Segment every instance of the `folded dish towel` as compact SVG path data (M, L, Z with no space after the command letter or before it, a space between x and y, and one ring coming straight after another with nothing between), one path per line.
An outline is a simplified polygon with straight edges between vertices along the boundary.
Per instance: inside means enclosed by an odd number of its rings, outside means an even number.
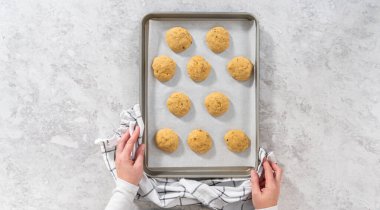
M244 178L231 178L217 179L195 180L180 178L176 179L168 178L151 178L144 175L139 185L139 190L136 199L141 200L148 200L154 203L160 207L167 208L195 204L204 205L214 209L252 209L251 198L251 188L250 179ZM122 111L120 115L121 119L120 126L110 138L98 139L94 142L101 146L102 155L107 167L116 182L117 177L115 165L115 152L117 143L120 138L128 129L132 133L137 124L140 128L140 136L135 146L135 150L142 142L142 136L144 129L144 125L141 114L139 105L138 104L125 111ZM259 161L258 172L260 176L262 172L262 162L265 157L272 161L276 162L275 156L272 152L268 153L260 147L259 154ZM135 151L130 155L133 159Z

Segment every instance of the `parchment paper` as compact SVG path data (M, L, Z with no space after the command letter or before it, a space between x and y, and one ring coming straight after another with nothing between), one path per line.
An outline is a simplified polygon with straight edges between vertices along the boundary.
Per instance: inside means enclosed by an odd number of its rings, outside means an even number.
M231 166L254 166L256 159L255 100L255 83L253 75L249 81L239 82L233 79L228 73L226 66L230 59L236 56L245 56L255 64L256 24L246 20L220 20L210 21L194 20L190 21L150 20L149 27L148 59L147 70L148 82L147 86L148 120L147 142L148 146L148 167L154 168L165 167L188 167ZM177 25L188 29L193 38L193 44L184 52L176 54L168 47L165 41L165 34L168 29ZM220 54L216 54L209 50L205 41L205 37L208 30L216 26L224 26L230 33L230 48ZM177 64L177 70L175 75L170 81L163 83L154 78L151 66L153 59L159 55L166 55L174 59ZM212 66L211 73L205 81L198 83L193 82L187 75L186 66L189 59L195 55L202 55ZM199 128L208 131L213 140L213 147L208 153L201 155L195 153L187 146L187 136L194 129ZM213 117L209 114L204 106L204 98L213 91L223 92L230 100L230 110L220 117ZM162 128L171 128L180 136L180 146L174 153L168 154L158 149L155 144L154 138L156 131ZM166 100L174 91L180 91L186 93L192 101L191 111L184 117L178 118L169 112L166 106ZM251 140L251 146L244 153L234 153L228 150L223 139L226 132L231 129L243 129Z

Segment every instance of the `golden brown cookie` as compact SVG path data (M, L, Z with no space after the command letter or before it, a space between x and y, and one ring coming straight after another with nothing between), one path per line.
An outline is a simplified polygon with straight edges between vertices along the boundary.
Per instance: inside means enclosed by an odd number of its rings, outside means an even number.
M239 81L245 81L249 79L251 75L253 69L253 65L250 60L242 56L239 56L232 59L231 59L227 66L228 71L231 76L235 79Z
M211 50L215 53L220 53L226 50L229 46L230 42L230 38L229 33L225 28L221 27L214 27L207 32L206 37L206 41L209 48Z
M227 147L230 151L237 152L241 152L245 150L249 147L250 143L250 140L246 134L241 130L230 130L225 134L224 138L225 144L226 142Z
M192 42L192 37L190 33L189 33L187 29L180 27L173 27L166 32L166 41L168 45L174 52L179 53L185 50L191 46Z
M200 82L206 79L208 76L210 72L211 66L202 56L198 56L198 55L192 57L187 64L187 72L189 76L192 80L196 82Z
M224 113L228 111L229 107L229 101L228 97L223 94L219 92L213 92L206 97L204 102L206 108L209 113L210 114L215 117L223 115Z
M159 81L164 82L169 81L174 75L176 71L176 64L174 60L167 56L163 55L162 55L154 58L152 65L152 67L154 75Z
M179 92L175 92L171 94L167 100L167 106L170 112L176 116L178 117L182 117L186 115L189 111L191 107L191 102L189 97L183 93Z
M166 152L170 152L169 153L173 152L178 148L179 142L179 138L178 136L173 130L168 128L166 128L158 130L155 136L155 141L158 148Z
M196 129L196 130L191 131L189 135L188 136L187 142L192 151L201 154L205 153L211 149L212 145L212 141L210 135L205 131L200 129Z

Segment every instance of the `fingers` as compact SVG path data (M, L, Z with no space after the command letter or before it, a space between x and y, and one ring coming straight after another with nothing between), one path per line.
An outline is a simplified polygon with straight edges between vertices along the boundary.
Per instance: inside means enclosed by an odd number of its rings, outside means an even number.
M136 153L136 157L135 161L134 166L140 167L143 166L144 157L145 145L146 144L141 144L137 150Z
M259 177L256 171L255 170L251 170L251 184L253 195L260 195L261 193L260 187L259 184Z
M134 145L136 142L139 136L140 130L139 126L138 128L137 126L136 128L132 135L127 142L123 150L124 155L130 155L133 149Z
M279 167L277 163L275 163L271 162L271 166L275 172L275 177L277 184L280 184L282 179L283 170Z
M268 187L266 186L271 186L272 184L272 187L275 183L274 177L273 170L269 163L269 161L265 160L263 164L264 168L265 176L265 186Z
M127 130L121 138L118 143L116 149L116 155L120 154L123 150L125 146L126 143L130 137L129 130L128 128Z
M265 188L265 179L263 179L259 181L260 189Z

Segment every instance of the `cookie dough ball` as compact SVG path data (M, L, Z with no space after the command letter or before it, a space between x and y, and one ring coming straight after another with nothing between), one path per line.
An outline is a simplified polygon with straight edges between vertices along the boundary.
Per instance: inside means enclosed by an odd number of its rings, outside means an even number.
M167 56L163 55L162 55L154 58L152 65L152 67L154 75L159 81L164 82L168 81L173 78L174 75L176 71L176 64L174 60Z
M178 148L179 142L179 138L177 134L173 130L168 128L163 128L165 129L161 129L156 133L155 138L156 144L158 148L164 151L169 153L173 152Z
M228 63L227 68L230 75L236 80L241 81L245 81L249 79L251 75L253 69L253 65L250 60L242 56L238 56L240 57L235 57Z
M195 153L201 154L205 153L211 149L212 145L212 141L210 135L205 131L200 129L196 129L196 130L191 131L189 135L188 136L187 142L192 151L197 152Z
M233 152L241 152L245 150L249 147L250 143L250 140L246 134L241 130L230 130L225 134L224 139L228 149Z
M179 92L175 92L171 94L167 100L167 106L170 112L174 115L178 117L182 117L186 115L189 111L191 107L191 102L189 97L183 93Z
M196 82L200 82L206 79L208 76L210 72L211 66L202 56L198 56L198 55L192 57L187 64L187 72L189 76L192 80Z
M207 32L206 37L206 41L209 48L211 50L215 53L220 53L226 50L229 46L230 42L230 38L229 33L225 28L221 27L214 27Z
M174 52L179 53L185 50L191 46L192 42L192 37L190 33L189 33L187 29L180 27L173 27L166 32L166 41L168 45Z
M224 113L228 111L229 107L229 101L228 97L223 94L219 92L213 92L206 97L204 102L206 108L209 113L210 114L215 117L223 115Z

